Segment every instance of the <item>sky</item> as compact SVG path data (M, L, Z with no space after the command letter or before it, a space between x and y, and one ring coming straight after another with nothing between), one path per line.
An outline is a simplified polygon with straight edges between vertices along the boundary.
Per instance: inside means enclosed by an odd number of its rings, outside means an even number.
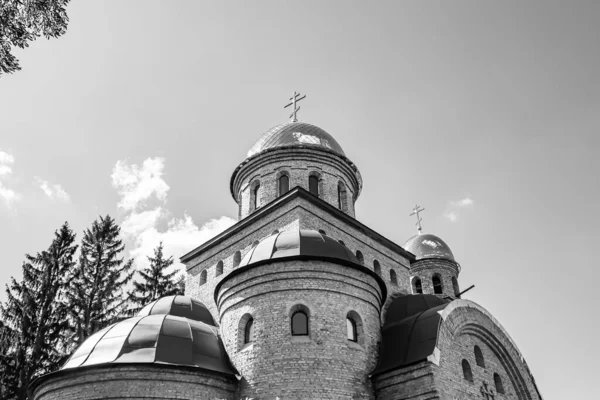
M449 244L462 268L460 286L476 285L465 297L482 305L499 320L519 346L545 399L596 398L598 302L595 290L600 279L595 249L598 242L600 94L600 1L501 1L406 2L302 1L216 2L131 0L116 2L72 2L67 9L70 20L66 35L55 40L39 39L26 49L15 51L23 70L0 78L0 241L4 247L0 278L2 287L12 275L19 279L24 255L46 249L59 226L67 220L78 236L100 215L111 214L122 227L128 253L140 267L161 240L168 255L180 256L234 223L238 210L229 192L229 177L254 142L272 126L288 121L289 111L282 109L294 90L306 94L297 117L329 131L361 171L365 185L356 205L356 218L401 246L416 231L410 209L421 204L424 231L438 235Z

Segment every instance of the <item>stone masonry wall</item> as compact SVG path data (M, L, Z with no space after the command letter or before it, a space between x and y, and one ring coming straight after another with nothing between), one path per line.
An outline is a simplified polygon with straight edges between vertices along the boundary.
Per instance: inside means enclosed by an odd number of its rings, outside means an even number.
M277 396L283 400L300 398L305 399L374 399L368 372L375 368L380 338L380 289L374 277L365 272L325 261L308 261L292 260L251 267L225 281L219 293L219 305L223 340L230 358L243 377L240 383L239 398L273 399ZM293 307L302 304L309 312L309 336L292 336L290 327ZM346 317L351 310L360 315L358 344L347 339ZM254 336L251 344L243 346L241 322L248 314L254 319Z
M410 269L410 277L411 293L416 294L414 286L414 278L418 277L421 279L423 294L435 294L432 280L434 273L440 276L442 283L442 294L437 296L442 298L447 297L456 298L452 278L456 278L458 284L458 276L459 270L457 265L449 261L440 259L424 259L413 262Z
M424 361L417 364L378 375L372 378L375 390L377 400L395 400L400 399L421 400L440 399L439 394L435 384L433 366L429 361Z
M157 365L125 365L121 366L113 364L107 367L79 368L71 370L68 374L62 374L47 378L34 392L33 400L85 400L108 399L147 399L210 400L220 399L229 400L237 400L235 395L237 379L199 369L179 368L163 364Z
M487 384L487 390L494 393L496 400L514 399L523 400L540 400L531 374L518 350L499 323L481 307L474 303L464 300L457 300L450 304L444 312L448 314L439 329L437 346L440 351L439 366L434 366L436 383L441 392L451 399L463 400L482 397L482 390ZM462 360L468 361L472 374L472 381L466 379L463 373ZM478 366L474 349L476 345L482 350L484 366ZM499 394L494 381L494 373L499 374L505 393Z
M342 210L351 216L355 215L354 206L359 190L356 174L342 158L329 153L308 149L284 149L265 154L242 168L238 173L235 187L237 200L239 205L239 219L244 218L255 211L253 188L260 182L258 193L259 198L257 202L259 208L279 197L279 177L284 173L289 176L289 190L297 186L309 191L309 176L313 174L317 175L319 179L319 197L338 209L338 186L341 181L346 189L346 204L342 205Z

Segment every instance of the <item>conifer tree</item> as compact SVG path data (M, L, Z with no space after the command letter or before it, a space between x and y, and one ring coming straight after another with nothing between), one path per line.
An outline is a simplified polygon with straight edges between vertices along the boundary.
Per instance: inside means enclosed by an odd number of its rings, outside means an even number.
M36 376L58 369L64 347L61 343L67 328L67 308L63 302L67 285L66 280L75 264L73 260L77 248L73 232L66 222L56 233L49 249L33 256L27 255L22 268L23 278L20 283L13 278L6 289L7 299L5 304L0 305L0 316L3 320L1 345L4 354L0 359L0 369L3 373L2 379L6 398L26 399L27 395L26 391L29 384Z
M124 245L120 237L120 228L108 214L94 221L91 227L85 231L82 240L79 262L71 279L68 298L70 306L72 337L74 343L81 343L90 335L114 322L122 312L128 299L126 287L133 275L132 260L126 262L120 256L124 249Z
M161 297L178 294L182 294L180 282L176 277L178 273L176 270L169 273L165 272L174 262L173 257L164 258L162 241L154 250L154 257L147 257L150 263L147 267L138 272L143 280L134 282L134 292L132 301L135 310L138 310L147 304Z

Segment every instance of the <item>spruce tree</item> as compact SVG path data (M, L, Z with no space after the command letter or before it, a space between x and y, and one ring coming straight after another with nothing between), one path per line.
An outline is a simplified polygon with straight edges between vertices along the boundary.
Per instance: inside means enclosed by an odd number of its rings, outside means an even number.
M132 297L133 309L137 311L147 304L161 297L178 294L182 294L180 281L177 277L178 272L175 270L169 273L165 272L174 262L173 257L164 258L162 241L154 250L154 257L147 257L150 263L147 267L137 272L141 275L141 281L134 282L134 293Z
M123 311L128 298L126 287L133 275L132 260L126 262L120 256L124 249L124 245L120 237L120 228L108 214L105 218L101 216L84 233L81 244L81 250L79 262L71 279L68 298L70 305L70 309L72 332L72 338L75 343L81 343L92 334L116 321Z
M67 279L75 264L73 260L77 249L73 232L66 222L56 233L49 249L33 256L27 255L22 268L23 278L20 283L13 278L6 289L7 299L5 304L0 305L0 316L3 322L0 343L3 353L0 359L0 369L3 373L2 379L6 398L26 399L27 395L26 391L29 384L36 376L58 369L60 362L63 358L63 341L67 328L67 309L63 301L66 293Z

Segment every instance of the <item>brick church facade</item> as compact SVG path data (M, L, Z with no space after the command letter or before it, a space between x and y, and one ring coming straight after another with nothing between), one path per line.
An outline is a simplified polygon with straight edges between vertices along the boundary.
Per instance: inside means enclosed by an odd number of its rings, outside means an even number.
M459 278L460 268L447 244L437 236L420 232L401 247L355 219L355 204L363 188L360 172L333 137L319 127L295 121L269 129L248 152L248 157L234 170L230 183L231 194L238 207L238 223L180 258L187 270L186 296L172 296L150 303L139 314L96 333L83 343L60 370L36 379L29 389L34 400L103 399L352 399L438 399L535 400L542 399L526 363L512 339L492 315L476 303L460 298Z

